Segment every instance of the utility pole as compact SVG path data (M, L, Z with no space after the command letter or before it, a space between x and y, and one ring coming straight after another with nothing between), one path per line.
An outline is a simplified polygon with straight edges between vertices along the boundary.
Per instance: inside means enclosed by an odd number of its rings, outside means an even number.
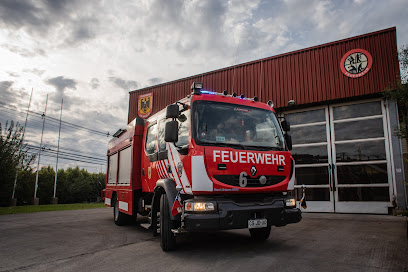
M58 199L56 196L57 177L58 165L59 147L60 141L61 123L62 117L63 100L63 98L61 101L60 122L59 127L58 143L57 150L56 164L55 173L54 191L53 197L51 200L51 204L58 204Z
M28 115L31 102L32 99L33 89L32 89L27 110L25 122L23 129L21 142L21 146L19 152L19 156L21 156L22 149L23 145L25 130L27 123ZM17 166L16 172L14 184L12 193L12 197L11 201L10 206L16 206L17 204L17 200L15 197L15 191L17 182L18 174L18 168ZM23 163L22 159L20 159L19 164L22 165Z
M39 167L40 162L40 158L42 147L43 135L45 123L45 119L47 107L48 99L48 95L47 93L46 101L45 110L42 116L43 118L43 123L41 136L39 152L38 153L38 157L37 170L35 187L34 194L33 205L39 205L39 198L36 197L38 186Z

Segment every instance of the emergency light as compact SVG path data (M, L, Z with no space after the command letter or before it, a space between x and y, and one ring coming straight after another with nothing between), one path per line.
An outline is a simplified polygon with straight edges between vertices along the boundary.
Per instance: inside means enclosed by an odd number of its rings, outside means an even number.
M203 84L200 82L193 82L192 87L191 85L191 89L192 89L194 94L196 95L200 95L201 93L201 89L203 88Z
M289 100L288 102L288 106L292 106L296 104L295 100Z
M210 94L214 95L218 93L210 91L201 90L200 93L203 94Z
M201 82L193 82L191 89L193 90L193 94L196 95L206 94L215 95L232 96L230 97L239 98L245 100L245 99L255 101L253 102L258 102L259 100L257 96L254 96L254 98L246 98L244 94L242 94L239 96L234 92L230 95L229 95L227 90L223 90L223 92L221 93L211 91L203 90L202 91L203 85ZM273 107L273 103L272 101L268 101L268 105L271 107Z

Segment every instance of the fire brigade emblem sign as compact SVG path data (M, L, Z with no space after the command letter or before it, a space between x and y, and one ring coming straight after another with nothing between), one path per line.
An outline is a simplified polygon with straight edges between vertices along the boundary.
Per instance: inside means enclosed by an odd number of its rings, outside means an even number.
M373 62L371 54L367 51L363 49L355 49L347 52L342 58L340 64L341 71L347 76L351 78L358 78L364 75L369 71L371 67Z
M139 95L138 100L138 113L139 117L143 118L147 118L150 115L152 111L153 97L153 93L146 93L148 94Z

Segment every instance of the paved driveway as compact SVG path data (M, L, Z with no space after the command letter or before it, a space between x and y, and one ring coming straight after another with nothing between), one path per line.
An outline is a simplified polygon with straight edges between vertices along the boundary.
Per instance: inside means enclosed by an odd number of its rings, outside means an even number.
M408 271L407 224L405 217L366 215L322 214L303 214L304 218L300 223L272 229L271 237L265 242L260 244L252 241L247 230L238 230L186 235L178 238L178 250L170 253L161 252L159 238L153 236L146 230L137 225L121 227L114 225L112 218L112 210L108 208L86 210L49 212L0 216L0 271L111 271L223 271L294 271L298 272L313 271Z

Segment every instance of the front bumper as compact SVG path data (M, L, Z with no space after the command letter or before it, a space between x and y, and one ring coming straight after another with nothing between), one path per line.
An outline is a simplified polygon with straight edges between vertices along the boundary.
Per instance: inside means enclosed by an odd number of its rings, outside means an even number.
M203 231L218 230L239 229L248 228L248 220L253 219L267 219L268 226L284 226L291 223L296 223L301 221L301 211L296 208L286 208L284 205L284 198L262 201L239 203L232 200L220 200L211 199L211 201L216 202L217 210L214 212L184 212L182 216L182 228L186 231Z

